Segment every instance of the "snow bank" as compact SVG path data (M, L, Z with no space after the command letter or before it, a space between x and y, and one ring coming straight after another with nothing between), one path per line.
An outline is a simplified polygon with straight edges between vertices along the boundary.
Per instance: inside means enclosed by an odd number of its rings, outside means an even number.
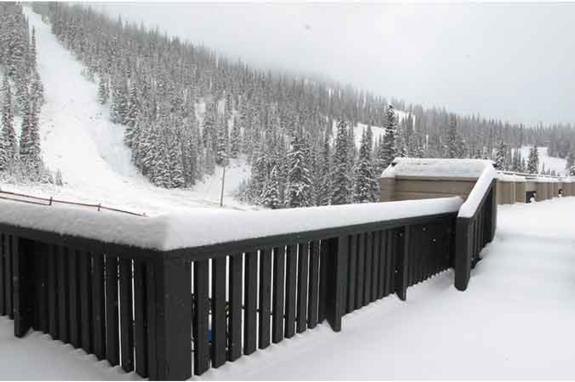
M382 173L382 177L410 176L427 177L458 178L479 178L485 167L492 167L492 162L488 160L470 159L409 158L396 158L391 165Z
M464 202L459 210L458 217L472 218L480 204L483 197L489 188L493 180L496 178L497 174L490 161L484 161L489 163L484 166L483 170L471 192L469 194L465 202Z
M100 212L65 206L41 206L0 200L0 223L83 237L108 242L161 250L169 250L285 234L289 234L406 218L445 213L456 213L463 202L458 196L449 198L318 207L294 209L251 211L242 211L222 209L197 209L193 213L169 214L152 217L139 217L110 212Z

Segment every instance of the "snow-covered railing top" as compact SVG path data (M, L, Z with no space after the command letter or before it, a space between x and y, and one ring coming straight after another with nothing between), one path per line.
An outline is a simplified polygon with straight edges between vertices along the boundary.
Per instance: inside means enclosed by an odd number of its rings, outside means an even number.
M199 209L183 214L162 215L154 217L139 217L104 211L100 212L86 210L65 206L56 206L50 207L0 200L0 224L13 226L90 239L110 243L163 251L199 247L231 242L290 234L294 234L396 220L457 212L464 201L459 197L433 199L332 206L274 210L250 211L243 211L220 209Z
M469 194L459 210L458 217L469 218L473 217L481 204L493 183L494 179L496 178L497 174L491 163L489 161L485 161L486 163L472 190Z
M433 158L397 158L382 172L382 177L425 177L448 178L453 178L476 179L480 177L483 171L486 166L492 166L493 162L488 160L472 159L455 159Z

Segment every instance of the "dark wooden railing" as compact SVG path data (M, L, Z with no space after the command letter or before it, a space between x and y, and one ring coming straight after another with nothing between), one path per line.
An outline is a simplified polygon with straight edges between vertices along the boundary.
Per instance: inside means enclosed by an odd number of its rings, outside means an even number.
M26 228L0 224L0 313L14 319L15 336L23 336L31 328L48 334L124 369L152 379L186 379L222 365L315 327L325 319L335 331L341 331L343 315L393 293L405 301L408 287L447 269L459 266L457 259L474 254L492 237L495 218L492 185L472 219L459 219L456 211L259 238L165 251L152 250ZM466 244L455 235L465 226ZM464 248L464 256L456 252L456 242L458 251Z

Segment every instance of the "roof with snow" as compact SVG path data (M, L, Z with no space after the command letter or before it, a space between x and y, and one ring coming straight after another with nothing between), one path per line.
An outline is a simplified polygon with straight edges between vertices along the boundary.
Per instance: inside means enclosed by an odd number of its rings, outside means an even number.
M473 159L455 159L421 158L396 158L389 167L384 170L381 177L427 177L478 179L486 167L490 166L493 167L493 162L489 160Z

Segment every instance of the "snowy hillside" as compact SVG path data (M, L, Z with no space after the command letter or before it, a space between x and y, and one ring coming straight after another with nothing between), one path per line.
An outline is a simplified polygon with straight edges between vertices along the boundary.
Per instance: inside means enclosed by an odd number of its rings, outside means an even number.
M565 171L566 164L566 160L561 158L548 156L547 147L538 147L539 161L539 169L540 171L543 167L547 170L552 170L561 175L566 174L566 169ZM528 159L531 146L522 146L521 149L521 156L526 160Z
M155 187L141 175L131 162L131 152L123 141L123 127L109 122L109 109L97 103L97 86L82 76L83 66L57 40L51 32L50 27L42 21L40 16L25 7L25 12L31 26L36 29L38 50L38 70L44 84L46 101L40 116L40 128L43 160L51 171L61 171L65 186L61 187L46 185L1 185L3 190L30 192L36 195L51 196L89 202L100 202L106 205L149 213L173 210L189 207L210 207L219 205L221 188L222 168L217 166L214 176L209 176L191 190L168 190ZM225 184L225 205L240 208L249 208L234 200L233 196L239 184L249 177L249 168L243 160L236 160L227 168Z

